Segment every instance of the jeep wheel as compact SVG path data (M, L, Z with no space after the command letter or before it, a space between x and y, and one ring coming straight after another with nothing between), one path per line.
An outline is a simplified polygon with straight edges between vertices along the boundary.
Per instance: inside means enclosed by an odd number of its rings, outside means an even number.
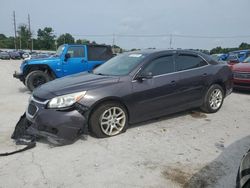
M223 103L224 97L224 92L223 88L219 85L217 84L213 84L208 90L205 96L203 104L201 108L204 111L208 113L214 113L218 111L221 107Z
M32 91L37 87L51 80L52 80L50 76L44 72L39 70L37 71L33 71L28 74L25 79L25 84L27 88L31 91Z
M91 133L93 133L96 137L101 138L114 136L126 131L127 126L128 122L128 117L126 109L120 104L115 102L108 102L102 104L95 109L91 116L89 121L90 125Z

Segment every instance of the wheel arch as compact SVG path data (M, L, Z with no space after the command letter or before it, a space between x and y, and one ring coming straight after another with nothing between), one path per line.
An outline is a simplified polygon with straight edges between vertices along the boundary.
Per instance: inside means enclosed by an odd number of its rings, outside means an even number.
M51 77L51 78L55 79L56 77L56 75L52 69L47 65L41 64L37 64L39 65L27 65L27 67L26 67L24 72L25 78L30 72L34 71L38 71L39 70L45 72L47 72Z
M217 80L213 82L209 87L210 89L211 86L216 84L222 87L224 94L225 95L226 93L226 83L222 80ZM225 97L225 96L224 96L224 97Z
M128 117L128 123L130 119L130 114L128 108L126 104L121 98L117 97L108 97L104 98L94 103L89 110L88 117L88 122L95 109L104 103L111 102L115 102L121 104L125 109L127 113ZM89 122L88 125L89 127Z

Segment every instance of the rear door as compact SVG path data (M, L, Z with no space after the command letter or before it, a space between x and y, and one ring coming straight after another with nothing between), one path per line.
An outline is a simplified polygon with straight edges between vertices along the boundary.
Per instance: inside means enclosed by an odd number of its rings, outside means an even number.
M190 104L191 106L195 106L199 105L202 101L203 97L205 93L205 89L207 88L208 67L206 66L209 66L207 62L202 58L199 56L195 54L184 53L180 53L175 55L175 65L176 75L178 75L179 80L178 84L179 98L178 103L183 104Z
M64 60L63 63L63 70L64 76L69 75L76 73L82 72L87 70L88 65L86 59L85 46L70 46L67 50L66 54L70 54L70 58Z
M132 83L133 94L132 98L134 103L133 104L131 116L135 116L131 119L141 120L150 119L150 118L171 112L171 108L175 107L176 100L176 90L177 86L178 78L174 72L174 68L173 55L166 55L157 58L153 60L148 64L144 67L140 74L150 74L153 76L151 79L147 79L140 81L134 80Z

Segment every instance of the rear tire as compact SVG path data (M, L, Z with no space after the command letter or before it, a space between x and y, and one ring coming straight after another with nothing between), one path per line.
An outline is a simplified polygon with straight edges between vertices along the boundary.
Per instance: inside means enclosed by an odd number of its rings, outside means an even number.
M223 88L219 85L217 84L213 84L215 85L210 86L210 88L208 89L204 99L203 105L201 107L202 110L207 113L214 113L218 111L221 107L223 103L224 99L224 92Z
M114 136L126 131L128 123L128 117L127 112L124 106L119 103L115 102L105 102L97 107L93 112L89 120L90 131L98 138L102 138Z
M43 84L52 80L52 78L46 73L42 71L38 70L37 71L33 71L28 74L25 79L25 84L27 88L31 91L32 91L37 87Z

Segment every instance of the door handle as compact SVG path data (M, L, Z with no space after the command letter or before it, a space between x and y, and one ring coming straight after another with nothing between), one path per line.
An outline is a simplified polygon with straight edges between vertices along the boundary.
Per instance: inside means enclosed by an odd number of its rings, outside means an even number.
M170 85L172 86L176 86L176 81L172 80L174 81L171 81Z
M87 62L83 59L80 61L83 63Z
M207 76L207 73L204 73L203 76Z

